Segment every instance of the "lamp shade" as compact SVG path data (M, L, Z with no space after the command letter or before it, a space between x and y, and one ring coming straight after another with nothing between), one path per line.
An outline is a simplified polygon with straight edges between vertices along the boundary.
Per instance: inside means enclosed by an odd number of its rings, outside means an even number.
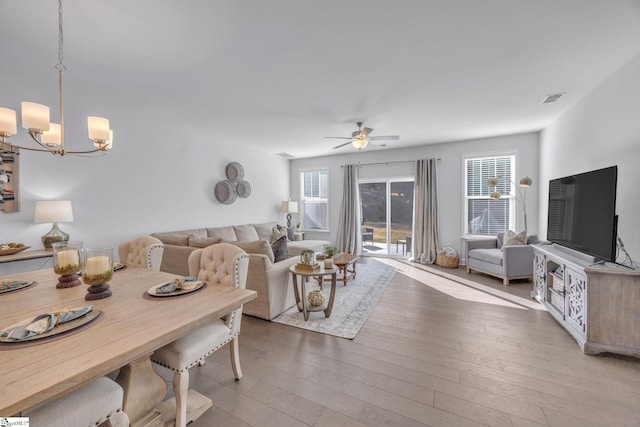
M0 134L8 136L16 134L17 129L16 118L16 111L6 108L0 107Z
M70 200L42 200L40 201L36 201L35 207L34 222L37 223L73 222L74 219L71 202Z
M22 126L26 129L33 129L43 131L49 130L49 120L50 116L49 107L44 105L30 102L21 102L22 110Z
M532 180L530 177L526 176L519 181L519 185L522 187L531 187L532 185Z
M298 211L298 202L287 200L289 201L285 201L281 202L281 212L284 213L297 213Z

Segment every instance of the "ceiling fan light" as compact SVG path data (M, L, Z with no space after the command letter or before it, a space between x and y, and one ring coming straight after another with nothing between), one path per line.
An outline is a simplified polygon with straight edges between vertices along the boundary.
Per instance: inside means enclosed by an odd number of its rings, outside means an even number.
M364 148L368 145L368 140L366 139L356 139L352 141L352 146L357 149L360 150Z

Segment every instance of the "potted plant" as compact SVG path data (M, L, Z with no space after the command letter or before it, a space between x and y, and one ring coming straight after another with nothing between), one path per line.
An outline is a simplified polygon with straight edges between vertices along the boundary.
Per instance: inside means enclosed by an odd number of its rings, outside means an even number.
M332 268L334 264L333 260L334 256L339 254L340 250L337 245L333 244L334 243L330 243L323 246L323 250L325 255L324 262L325 269L326 268Z
M315 254L313 250L310 249L306 249L301 252L300 259L300 263L306 265L312 265L315 261Z

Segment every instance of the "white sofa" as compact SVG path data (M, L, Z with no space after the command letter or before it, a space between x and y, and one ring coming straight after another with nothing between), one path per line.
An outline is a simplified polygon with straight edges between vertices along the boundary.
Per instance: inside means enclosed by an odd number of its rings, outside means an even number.
M276 221L258 224L246 224L233 226L191 229L168 232L155 233L151 235L164 243L164 250L160 270L184 276L189 275L188 262L189 255L196 249L222 242L236 244L250 255L249 267L246 288L257 291L257 298L244 305L243 313L268 320L272 319L295 304L289 267L297 262L300 254L304 249L311 249L317 252L322 252L324 246L328 241L316 240L286 241L286 258L278 261L272 247L273 230L277 225Z

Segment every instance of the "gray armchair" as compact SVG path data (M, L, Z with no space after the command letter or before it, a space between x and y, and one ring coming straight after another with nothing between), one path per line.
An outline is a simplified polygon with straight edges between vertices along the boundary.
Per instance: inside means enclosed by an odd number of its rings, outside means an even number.
M465 239L465 253L467 272L470 274L473 270L498 277L503 279L503 284L508 286L511 279L531 279L533 276L533 265L534 253L531 244L538 243L537 236L529 236L526 245L502 246L504 233L499 233L497 237L484 238L480 239Z
M372 245L373 244L374 228L370 227L362 226L362 241L364 245L366 241L371 241Z

